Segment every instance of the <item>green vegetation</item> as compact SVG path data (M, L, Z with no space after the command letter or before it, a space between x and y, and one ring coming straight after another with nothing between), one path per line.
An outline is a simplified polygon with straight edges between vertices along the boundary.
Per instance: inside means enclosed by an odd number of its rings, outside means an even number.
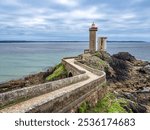
M110 93L108 93L102 100L98 101L97 105L96 106L93 110L93 112L100 112L115 113L126 113L126 110L122 107L126 105L127 105L127 101L123 99L117 99L114 94Z
M101 59L100 58L99 63L103 65L107 65L107 63Z
M94 108L92 107L88 107L90 106L89 103L86 102L82 104L79 108L79 111L77 112L82 113L90 112L101 113L127 113L127 112L124 108L124 106L127 106L128 104L127 100L121 98L119 99L116 98L114 94L110 93L108 93L103 99L99 100L95 107ZM130 112L132 112L131 110Z
M78 110L79 113L86 113L89 108L90 108L88 102L83 102L85 103L82 103Z
M53 73L46 78L47 81L52 81L58 79L64 78L67 77L67 72L63 64L60 64L56 65L56 66ZM16 100L10 102L4 105L0 104L0 110L4 108L9 107L16 104L27 100L32 98L33 97L35 96L30 96L28 97L23 97Z
M108 68L108 66L107 62L101 59L100 58L99 64L103 65L105 67L103 68Z
M93 54L98 57L100 56L100 53L98 51Z
M103 66L105 72L107 72L109 68L108 65L104 60L100 59L99 60L99 64Z
M58 64L55 68L54 72L45 79L48 81L52 81L57 80L62 78L66 78L67 76L67 72L63 64L59 63L61 64Z
M101 60L102 54L99 52L95 52L94 56L98 57L100 59L98 60L100 65L104 66L104 68L107 67L108 69L108 65L106 61L102 59Z

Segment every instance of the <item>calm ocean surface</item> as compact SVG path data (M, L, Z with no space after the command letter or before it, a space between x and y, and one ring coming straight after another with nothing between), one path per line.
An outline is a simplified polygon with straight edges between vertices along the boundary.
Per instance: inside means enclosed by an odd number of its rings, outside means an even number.
M0 43L0 82L7 81L7 80L16 79L24 76L30 74L45 70L50 66L54 66L60 62L62 57L71 56L75 56L80 54L83 53L84 49L88 49L88 42L24 42L20 43L16 42L18 43ZM142 42L108 42L107 46L107 50L110 54L114 54L118 52L129 52L137 58L140 59L150 61L150 43Z

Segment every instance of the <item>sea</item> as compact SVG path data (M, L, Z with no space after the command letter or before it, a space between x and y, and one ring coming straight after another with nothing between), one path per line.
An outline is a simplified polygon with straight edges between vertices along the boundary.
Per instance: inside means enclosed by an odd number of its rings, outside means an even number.
M88 41L76 42L62 42L58 41L52 42L27 42L21 41L23 42L18 42L12 41L14 42L0 42L0 83L14 79L22 78L23 77L27 75L47 70L48 68L57 64L61 62L62 57L72 56L76 56L83 53L84 49L88 49ZM111 54L115 54L119 52L128 52L133 55L138 59L144 60L146 61L150 61L150 42L146 42L134 41L136 42L130 41L110 41L112 42L107 42L107 51Z

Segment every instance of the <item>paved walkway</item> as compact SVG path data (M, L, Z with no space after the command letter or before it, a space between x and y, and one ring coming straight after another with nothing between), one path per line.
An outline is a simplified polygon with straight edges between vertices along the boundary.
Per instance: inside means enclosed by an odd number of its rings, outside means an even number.
M75 59L65 59L65 61L69 64L73 65L75 67L80 70L85 71L89 78L86 80L70 85L60 89L54 91L49 93L38 96L22 102L6 108L1 110L0 111L1 112L7 113L5 112L14 113L19 113L17 112L22 113L27 112L38 106L40 106L46 103L47 102L49 102L56 98L61 97L61 96L70 92L85 85L86 84L87 84L99 78L104 76L105 74L101 76L96 75L85 69L78 65L74 63Z

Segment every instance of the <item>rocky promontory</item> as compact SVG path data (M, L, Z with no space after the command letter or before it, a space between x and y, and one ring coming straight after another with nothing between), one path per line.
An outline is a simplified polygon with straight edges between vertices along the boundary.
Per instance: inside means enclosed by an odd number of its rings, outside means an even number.
M117 54L111 55L108 53L103 51L99 52L83 54L79 55L78 58L81 63L91 67L95 69L101 70L106 72L107 83L106 85L108 89L108 91L106 95L102 100L98 101L97 106L96 104L95 108L91 107L86 103L85 103L79 108L79 112L132 112L137 113L146 112L150 112L150 63L147 61L138 60L133 56L127 52L121 52ZM64 65L60 64L58 64L58 65L54 67L50 67L47 71L27 76L23 78L16 80L12 80L5 83L1 83L0 86L0 93L1 93L17 89L35 85L47 82L65 78L68 76Z
M118 101L123 99L126 104L125 104L121 102L120 105L124 108L126 112L150 112L150 63L146 61L137 60L136 58L127 52L121 52L117 54L111 55L109 53L105 52L96 52L92 54L89 53L81 55L80 54L80 59L81 63L85 64L93 68L105 71L106 72L107 80L108 93L110 96L110 93L114 95L113 97L115 97L114 100L118 100ZM98 111L101 112L109 112L107 111ZM108 95L105 96L109 97ZM111 100L112 98L108 99Z

